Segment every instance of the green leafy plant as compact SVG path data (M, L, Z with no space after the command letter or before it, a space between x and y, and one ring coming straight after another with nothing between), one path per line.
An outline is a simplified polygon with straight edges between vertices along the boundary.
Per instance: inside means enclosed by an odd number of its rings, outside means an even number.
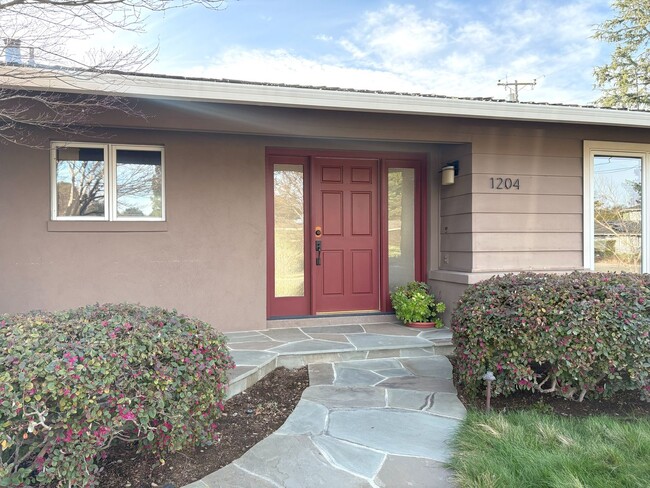
M397 318L401 320L406 324L411 323L434 322L436 327L442 327L443 323L439 315L444 312L446 308L444 303L436 301L435 297L430 292L430 288L426 283L413 281L403 286L398 286L390 295L392 305L395 310Z
M579 401L588 396L608 395L619 390L639 390L644 399L650 399L650 274L576 273L561 275L523 273L491 278L467 289L452 316L452 327L458 378L469 394L479 395L484 388L483 375L488 369L497 376L493 386L494 395L506 395L520 389L558 395Z
M217 421L223 408L227 382L226 371L234 366L226 347L224 337L205 323L168 310L125 305L97 305L56 313L35 313L0 316L0 486L29 486L54 482L66 486L94 486L98 459L115 440L133 442L161 457L166 453L188 446L211 443L217 440Z

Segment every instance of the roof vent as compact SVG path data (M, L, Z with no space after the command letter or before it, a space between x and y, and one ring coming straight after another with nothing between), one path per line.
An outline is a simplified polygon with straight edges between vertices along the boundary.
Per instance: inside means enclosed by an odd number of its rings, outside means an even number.
M5 59L6 63L10 63L21 64L22 62L21 50L20 48L21 44L21 40L17 39L9 38L4 38L5 48Z

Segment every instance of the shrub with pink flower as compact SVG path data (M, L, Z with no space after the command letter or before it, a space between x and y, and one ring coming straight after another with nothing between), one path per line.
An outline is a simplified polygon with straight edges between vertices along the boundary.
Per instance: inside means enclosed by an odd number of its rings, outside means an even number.
M226 391L228 369L234 366L226 348L224 336L216 332L206 323L180 315L174 311L125 304L117 305L108 304L91 306L63 312L8 315L0 317L0 472L0 486L30 486L55 482L67 486L94 486L98 460L115 439L130 441L159 455L193 445L216 442L218 421Z
M491 278L467 289L452 316L452 326L458 378L470 394L479 395L484 387L482 377L488 369L495 372L494 394L509 394L520 389L560 395L570 399L581 400L587 396L607 396L619 390L638 390L644 399L650 399L650 274L576 273L562 275L522 273Z

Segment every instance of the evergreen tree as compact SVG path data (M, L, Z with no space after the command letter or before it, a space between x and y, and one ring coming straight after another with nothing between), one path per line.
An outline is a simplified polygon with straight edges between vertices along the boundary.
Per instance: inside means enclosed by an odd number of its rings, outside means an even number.
M614 18L608 20L597 26L594 37L598 39L615 45L610 62L595 69L596 85L603 90L603 95L595 102L603 106L623 108L646 109L650 107L650 0L614 0L612 6L615 12Z

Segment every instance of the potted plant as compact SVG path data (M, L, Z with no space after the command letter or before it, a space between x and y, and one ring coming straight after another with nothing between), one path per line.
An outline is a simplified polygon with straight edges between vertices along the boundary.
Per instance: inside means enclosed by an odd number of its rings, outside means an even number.
M430 292L430 288L426 283L414 281L402 286L396 287L394 291L390 294L392 305L395 310L397 318L403 321L405 325L417 328L439 328L443 326L442 320L438 315L444 312L446 308L444 303L436 301L435 297Z

